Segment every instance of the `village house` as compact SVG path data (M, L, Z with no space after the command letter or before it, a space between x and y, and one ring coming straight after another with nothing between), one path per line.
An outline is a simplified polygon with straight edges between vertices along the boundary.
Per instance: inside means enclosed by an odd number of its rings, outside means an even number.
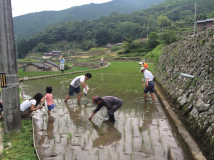
M205 20L198 20L197 23L197 30L208 29L214 26L214 18L209 18Z
M61 51L55 51L54 49L54 51L47 53L43 53L43 58L46 59L53 57L60 57L61 55Z
M50 61L45 61L43 62L36 62L28 63L28 64L24 66L24 70L27 71L60 71L59 65L56 64Z

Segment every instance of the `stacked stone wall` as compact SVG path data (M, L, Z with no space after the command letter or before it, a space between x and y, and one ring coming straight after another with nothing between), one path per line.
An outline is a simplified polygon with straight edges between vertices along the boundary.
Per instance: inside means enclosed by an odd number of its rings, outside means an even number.
M209 148L214 148L214 29L212 29L198 33L194 36L189 37L165 47L163 50L155 69L154 73L158 82L165 93L168 95L169 99L176 103L176 107L179 112L184 118L190 128L195 131L196 135L203 139ZM184 73L196 76L194 79L182 77L180 73Z

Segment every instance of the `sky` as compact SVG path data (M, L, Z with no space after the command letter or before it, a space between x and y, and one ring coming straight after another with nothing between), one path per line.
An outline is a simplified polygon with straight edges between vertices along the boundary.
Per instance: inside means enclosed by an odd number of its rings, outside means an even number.
M71 7L78 6L86 4L95 3L103 3L111 1L112 0L57 0L59 1L55 0L11 0L12 6L12 13L13 17L14 17L30 13L45 11L57 11L66 9Z

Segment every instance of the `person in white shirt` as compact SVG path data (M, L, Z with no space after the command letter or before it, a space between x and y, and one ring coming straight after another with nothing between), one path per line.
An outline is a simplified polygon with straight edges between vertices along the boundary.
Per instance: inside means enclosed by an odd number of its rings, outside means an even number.
M146 83L145 86L144 95L145 103L147 98L147 94L149 91L152 98L154 104L155 103L155 99L154 92L155 91L153 79L154 79L154 77L150 71L149 71L144 67L142 67L141 70L142 73L144 73L145 83Z
M88 85L83 81L90 79L92 77L91 73L87 73L84 75L79 76L75 78L74 78L70 84L69 91L68 95L65 98L64 102L68 102L66 101L70 98L69 97L74 95L74 91L77 95L78 93L78 102L80 102L81 97L82 93L80 88L79 85L82 84L82 86L86 89L87 93L89 92L86 86Z
M22 118L26 118L29 119L30 114L34 111L38 109L43 108L43 106L37 107L36 107L40 102L41 104L41 102L43 95L40 93L38 93L30 99L29 100L25 100L20 106L21 116Z

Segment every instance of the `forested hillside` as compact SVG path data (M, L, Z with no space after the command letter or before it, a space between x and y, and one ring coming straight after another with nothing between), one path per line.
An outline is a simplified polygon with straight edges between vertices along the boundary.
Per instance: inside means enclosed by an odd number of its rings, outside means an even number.
M109 2L100 4L91 4L74 7L72 7L68 9L60 11L47 11L35 13L33 13L13 18L14 26L14 30L15 34L19 37L19 39L25 38L23 39L28 39L39 32L50 26L62 23L63 22L67 22L71 20L77 21L82 20L91 20L99 18L102 16L107 16L113 12L115 12L119 14L130 13L134 11L145 9L157 4L158 4L164 1L165 0L154 0L150 1L146 0L114 0Z
M149 8L145 10L134 12L131 14L121 14L113 13L108 16L104 17L104 16L98 19L89 21L85 20L79 21L72 21L65 23L61 23L60 25L52 26L39 33L28 40L22 40L18 43L19 55L20 57L24 57L32 48L39 45L39 47L45 46L47 51L51 49L45 45L50 44L63 40L67 40L69 42L75 42L81 45L81 49L90 49L91 47L98 46L106 45L108 43L117 43L122 42L122 39L126 37L133 37L133 39L138 39L147 36L147 28L149 33L154 31L157 33L161 31L163 26L164 29L170 30L173 32L168 34L169 35L175 34L178 39L184 34L184 31L193 31L194 17L194 11L195 0L166 0L166 1L158 5ZM214 8L214 0L196 0L197 4L197 12L198 18L206 18L206 16L214 16L213 12ZM154 44L158 44L159 39L154 33L152 37L156 37ZM166 42L166 44L173 42L176 38L176 37L170 42ZM156 47L152 45L151 47Z

